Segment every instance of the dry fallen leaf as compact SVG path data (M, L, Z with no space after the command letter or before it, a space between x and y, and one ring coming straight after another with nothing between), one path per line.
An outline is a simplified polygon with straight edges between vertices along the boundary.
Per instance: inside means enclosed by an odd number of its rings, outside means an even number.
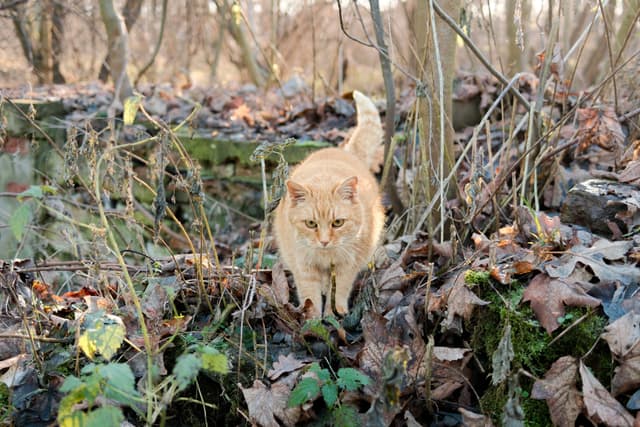
M612 242L605 239L600 239L589 248L582 245L577 245L573 247L558 259L547 264L545 268L549 276L557 278L566 278L572 273L575 268L577 261L590 267L597 278L604 282L612 282L617 280L626 285L632 282L640 280L640 269L632 265L627 265L621 264L615 265L607 263L605 260L612 261L621 259L631 248L634 242L628 241L620 241Z
M542 273L534 277L525 290L522 300L531 302L531 307L535 313L537 318L548 333L550 334L560 326L558 318L565 314L565 305L580 307L588 306L593 307L600 305L600 300L590 296L578 285L563 279L554 279Z
M275 383L269 388L263 384L260 380L255 380L252 387L245 388L238 384L242 391L249 410L249 415L252 421L263 427L279 427L280 425L276 419L280 420L287 427L294 426L300 416L300 407L289 408L287 404L289 396L291 390L291 386L284 382L279 382Z
M489 304L489 302L482 300L473 292L469 289L465 282L466 270L454 277L453 286L448 295L447 306L447 317L443 322L443 327L448 329L455 328L455 317L458 316L466 320L470 319L476 305L480 306Z
M577 117L579 125L579 129L577 136L580 141L577 150L578 153L584 151L594 144L599 146L606 150L612 150L624 142L625 136L615 111L612 106L607 106L600 108L579 108L577 111Z
M585 365L580 360L580 374L583 386L584 403L587 410L588 415L592 421L614 427L632 427L634 424L634 419L624 407L616 400L610 394L595 377Z
M281 307L289 302L289 287L285 272L284 271L284 267L281 262L277 262L273 267L272 272L272 289L277 302Z
M576 386L576 377L578 368L577 361L574 357L569 356L565 356L558 359L545 374L544 379L538 380L534 383L531 395L533 399L542 399L546 400L553 423L558 426L574 427L576 419L582 410L584 404Z
M309 362L297 359L293 354L289 354L285 356L281 354L276 362L273 363L273 368L269 370L268 375L271 380L275 380L284 374L286 374L300 369L308 364Z
M491 418L481 414L474 413L461 407L457 409L463 417L463 425L469 427L493 427L493 424Z
M614 396L627 392L635 390L640 386L640 313L629 312L606 327L602 337L607 341L612 352L620 363L620 366L616 367L614 377L612 381L612 392Z

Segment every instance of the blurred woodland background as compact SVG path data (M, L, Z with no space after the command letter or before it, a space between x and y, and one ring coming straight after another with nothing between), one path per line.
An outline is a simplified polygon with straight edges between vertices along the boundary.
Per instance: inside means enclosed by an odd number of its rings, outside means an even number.
M133 82L170 82L176 87L251 83L259 87L277 84L298 75L318 93L332 94L354 89L381 93L383 88L377 52L352 39L369 44L375 38L368 2L313 0L163 0L127 0L114 2L114 7L122 13L128 32L129 63L127 68ZM511 1L460 1L460 15L453 18L494 66L508 78L519 71L532 71L538 62L536 55L544 50L550 40L553 25L558 25L557 50L571 70L572 86L582 88L595 84L612 68L611 59L620 65L631 56L636 56L640 41L636 31L630 31L637 21L638 0L593 1L589 0L543 1L523 0ZM9 86L83 82L109 79L105 60L108 52L108 38L102 21L99 2L92 0L2 0L0 4L0 85ZM394 75L399 82L412 80L406 75L417 77L420 29L416 27L416 18L426 2L389 0L381 2L383 25L387 34ZM458 43L456 68L469 71L484 70L475 55ZM618 58L626 43L625 54ZM345 36L340 22L350 37Z

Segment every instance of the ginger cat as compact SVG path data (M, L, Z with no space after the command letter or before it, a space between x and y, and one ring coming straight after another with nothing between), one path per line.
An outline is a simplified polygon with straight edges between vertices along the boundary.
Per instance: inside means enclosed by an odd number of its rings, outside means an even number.
M307 299L312 302L310 317L322 317L322 296L325 295L324 314L331 314L331 266L333 265L336 279L335 298L335 310L341 315L348 313L348 301L356 275L367 264L381 240L384 223L384 212L377 182L370 170L377 171L382 160L382 128L378 112L371 100L359 92L354 91L358 117L357 127L348 142L341 148L325 148L310 155L292 171L286 184L287 190L275 211L274 232L281 258L293 274L300 304L303 308Z

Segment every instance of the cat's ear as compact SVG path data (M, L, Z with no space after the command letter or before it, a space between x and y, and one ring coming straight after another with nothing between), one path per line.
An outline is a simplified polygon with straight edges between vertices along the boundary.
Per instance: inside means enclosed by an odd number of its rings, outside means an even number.
M293 181L289 180L286 182L288 194L294 204L304 201L307 197L308 193L304 186L303 186Z
M341 183L336 189L337 194L338 194L346 200L354 201L357 193L357 189L358 177L353 175L352 177L348 178Z

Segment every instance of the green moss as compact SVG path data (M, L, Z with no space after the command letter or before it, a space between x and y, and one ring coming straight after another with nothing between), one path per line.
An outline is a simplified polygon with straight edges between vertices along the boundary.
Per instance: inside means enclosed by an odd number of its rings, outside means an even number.
M489 285L490 281L490 273L487 271L480 271L468 270L465 274L465 283L473 285L485 285L483 286Z
M0 426L7 426L11 425L11 415L12 407L10 401L10 391L6 384L0 381Z
M606 325L607 320L600 312L589 308L569 308L561 321L561 327L550 336L537 320L535 314L528 303L521 303L524 287L516 283L505 291L503 285L495 284L492 286L480 286L479 296L491 303L476 312L476 317L466 326L472 333L471 345L479 359L490 369L492 356L498 345L507 322L511 325L514 354L511 371L515 372L522 369L538 377L543 377L554 361L563 356L569 355L579 358L589 354L587 362L599 379L606 385L611 377L613 368L609 352L598 345L594 351L589 352ZM528 397L534 382L528 378L520 376L520 385L524 391L521 400L522 407L525 412L526 426L540 426L551 425L546 402L532 399ZM499 419L508 395L505 383L495 386L489 386L482 395L481 400L483 411ZM473 274L474 281L481 275ZM565 330L564 335L554 341ZM500 291L502 295L497 294L496 289Z

